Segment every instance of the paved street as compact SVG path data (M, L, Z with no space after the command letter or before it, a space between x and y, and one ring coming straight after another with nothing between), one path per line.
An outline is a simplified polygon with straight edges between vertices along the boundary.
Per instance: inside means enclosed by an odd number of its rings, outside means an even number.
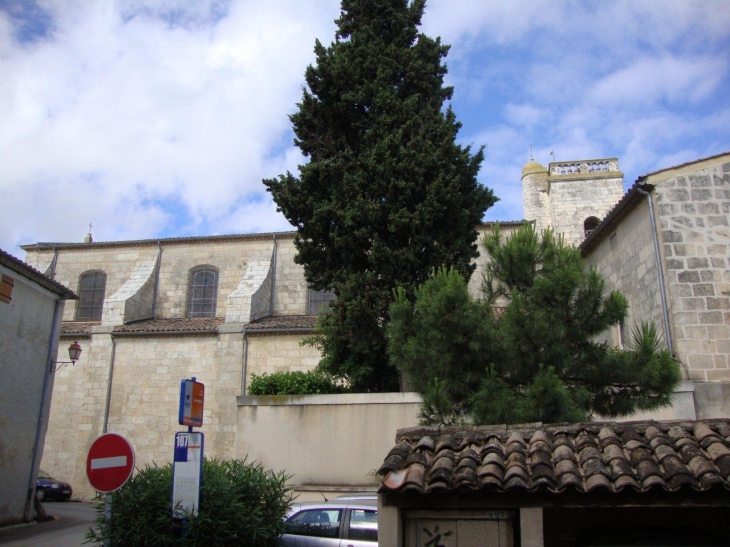
M48 515L57 516L56 520L43 523L35 523L7 528L0 528L0 544L4 547L81 547L85 540L85 533L92 524L95 517L95 504L78 502L46 502L44 506Z

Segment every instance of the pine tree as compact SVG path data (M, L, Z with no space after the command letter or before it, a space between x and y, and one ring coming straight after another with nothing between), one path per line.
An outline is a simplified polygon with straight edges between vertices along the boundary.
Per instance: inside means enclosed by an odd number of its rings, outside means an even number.
M593 270L584 268L578 250L555 238L550 230L538 235L532 225L523 225L506 240L497 225L482 241L490 257L483 284L484 300L470 298L465 280L454 270L441 269L416 291L413 304L401 290L391 309L389 332L391 360L403 371L415 389L423 394L422 420L426 423L451 423L469 420L479 424L500 423L582 421L596 415L610 418L668 405L679 378L678 367L667 350L662 349L655 326L646 324L634 328L628 351L613 348L599 339L606 330L627 318L627 302L617 291L606 293L604 280Z
M296 228L297 262L304 266L305 277L313 289L334 289L337 299L320 319L319 327L324 336L316 340L324 355L319 368L346 380L358 391L383 391L397 389L397 372L388 362L385 328L395 286L400 286L410 293L427 278L429 270L442 264L452 265L467 278L473 271L472 259L477 255L476 228L488 207L496 201L491 191L478 184L476 178L484 154L481 149L475 152L454 143L460 126L450 107L442 108L452 95L452 88L442 85L446 69L442 62L449 48L417 31L426 1L422 0L343 0L335 40L328 48L315 42L316 64L305 71L306 86L297 112L291 115L296 144L309 161L299 167L299 178L289 173L264 182L282 213Z

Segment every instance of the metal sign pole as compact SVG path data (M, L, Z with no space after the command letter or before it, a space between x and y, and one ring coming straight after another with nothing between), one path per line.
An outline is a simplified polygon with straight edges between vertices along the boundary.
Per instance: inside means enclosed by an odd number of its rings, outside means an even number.
M104 547L109 547L110 543L111 521L111 505L112 507L111 498L111 494L107 493L105 496L104 512L106 525L103 544Z

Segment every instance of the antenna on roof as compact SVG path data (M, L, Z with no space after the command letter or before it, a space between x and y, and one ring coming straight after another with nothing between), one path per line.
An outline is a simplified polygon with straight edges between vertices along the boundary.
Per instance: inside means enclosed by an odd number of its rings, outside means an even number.
M552 158L554 163L555 160L556 162L555 158L555 154L554 150L555 149L551 150L550 155Z
M89 223L89 230L87 234L84 239L84 243L91 243L93 242L93 238L91 232L93 225L92 223Z
M532 144L529 145L530 149L530 161L534 161L533 152L533 148Z

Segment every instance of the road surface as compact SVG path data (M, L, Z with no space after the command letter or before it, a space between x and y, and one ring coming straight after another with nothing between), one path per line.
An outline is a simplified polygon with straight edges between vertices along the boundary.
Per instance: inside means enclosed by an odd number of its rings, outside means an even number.
M96 515L95 509L96 503L80 502L45 502L44 506L48 515L57 517L54 521L25 524L16 526L0 528L0 546L5 547L80 547L84 544L86 532L93 523Z

